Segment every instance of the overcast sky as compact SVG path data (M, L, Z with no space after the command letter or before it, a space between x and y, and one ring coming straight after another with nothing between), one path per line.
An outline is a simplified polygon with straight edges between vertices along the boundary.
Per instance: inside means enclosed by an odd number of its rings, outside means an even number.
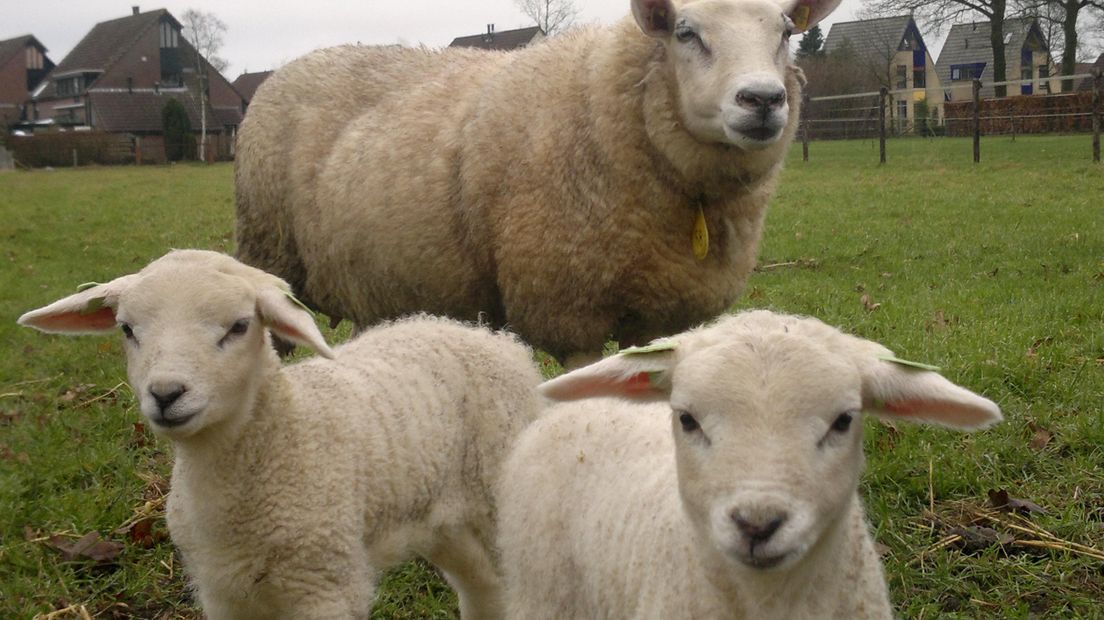
M424 45L435 47L447 45L454 37L482 33L490 22L503 30L533 25L510 0L313 0L294 2L275 0L165 0L143 4L138 0L4 0L3 20L0 24L0 40L33 33L48 49L50 58L57 64L96 23L129 15L133 4L139 4L142 11L164 8L178 16L190 7L215 14L227 24L226 42L220 55L231 63L225 77L232 80L244 71L257 71L275 68L314 49L345 43ZM611 23L629 13L629 0L576 0L581 23ZM826 33L831 22L855 19L855 11L861 9L861 0L844 0L839 9L821 25Z

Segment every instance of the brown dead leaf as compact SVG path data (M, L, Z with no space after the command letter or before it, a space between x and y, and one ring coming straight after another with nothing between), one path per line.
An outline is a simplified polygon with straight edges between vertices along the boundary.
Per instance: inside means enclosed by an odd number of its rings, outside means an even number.
M872 312L878 309L882 305L879 303L875 303L869 294L863 294L860 300L864 307L868 312Z
M964 527L954 527L949 530L949 534L959 536L960 540L954 544L967 553L980 551L995 546L1007 546L1014 542L1014 537L1008 534L999 532L993 528L976 525L972 525Z
M166 532L162 529L154 527L158 520L152 517L148 517L134 522L126 532L129 539L134 544L143 548L150 548L163 541L167 538Z
M78 384L67 389L62 395L58 397L58 401L64 403L69 403L77 399L88 392L95 385L91 384Z
M1045 448L1052 438L1053 434L1049 430L1038 425L1033 421L1028 421L1028 429L1033 432L1033 436L1029 443L1029 447L1035 450L1041 450Z
M51 536L45 541L46 545L59 551L65 561L70 561L81 559L88 559L102 565L113 564L124 547L122 543L102 539L98 532L93 531L86 534L72 543L69 537L58 535Z
M1046 514L1046 511L1036 504L1028 500L1019 499L1011 497L1007 491L1003 489L997 490L988 490L988 496L992 507L1004 512L1015 512L1026 515L1034 513Z

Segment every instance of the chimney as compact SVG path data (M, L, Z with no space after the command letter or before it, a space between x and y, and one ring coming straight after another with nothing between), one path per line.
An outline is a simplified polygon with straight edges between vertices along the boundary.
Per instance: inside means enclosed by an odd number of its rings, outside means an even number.
M140 7L137 5L133 5L132 8L132 15L138 15L140 12Z

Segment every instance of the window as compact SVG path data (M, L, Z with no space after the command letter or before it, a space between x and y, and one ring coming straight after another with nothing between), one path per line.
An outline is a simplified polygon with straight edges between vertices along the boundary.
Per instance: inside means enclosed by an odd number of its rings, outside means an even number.
M897 103L897 115L899 119L904 120L908 118L908 104L907 100L898 100Z
M913 71L913 88L926 88L926 73L923 67L916 67Z
M907 80L908 67L904 65L896 65L896 84L895 88L900 89L904 89L908 87Z
M26 47L26 68L30 70L38 70L43 68L43 57L40 51L36 48L32 46Z
M1049 67L1048 65L1040 65L1038 68L1038 76L1040 79L1049 78L1050 74Z
M81 81L81 77L75 76L76 77L65 78L57 80L56 84L57 88L57 94L60 96L75 96L79 95L82 86Z
M1020 80L1032 80L1032 68L1029 66L1025 66L1021 68Z
M169 21L162 21L160 24L160 48L177 48L179 33Z
M960 67L951 67L951 81L958 81L962 80L962 71Z

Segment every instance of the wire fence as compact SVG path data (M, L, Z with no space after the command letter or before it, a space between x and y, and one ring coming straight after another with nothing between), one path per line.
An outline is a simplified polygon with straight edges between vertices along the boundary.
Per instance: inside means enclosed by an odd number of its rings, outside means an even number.
M879 139L880 162L886 162L886 138L893 136L973 136L974 162L980 162L980 136L1061 133L1085 133L1091 135L1093 162L1100 162L1100 136L1104 82L1100 68L1092 73L984 83L978 80L932 89L921 88L871 91L867 92L805 98L800 131L804 159L808 162L809 142L813 140L840 139ZM1040 90L1049 92L1052 85L1065 81L1077 85L1088 84L1089 88L1057 94L1030 94ZM1020 95L981 99L983 89L1019 87ZM939 101L931 101L933 91L938 93ZM969 98L961 95L968 88Z

